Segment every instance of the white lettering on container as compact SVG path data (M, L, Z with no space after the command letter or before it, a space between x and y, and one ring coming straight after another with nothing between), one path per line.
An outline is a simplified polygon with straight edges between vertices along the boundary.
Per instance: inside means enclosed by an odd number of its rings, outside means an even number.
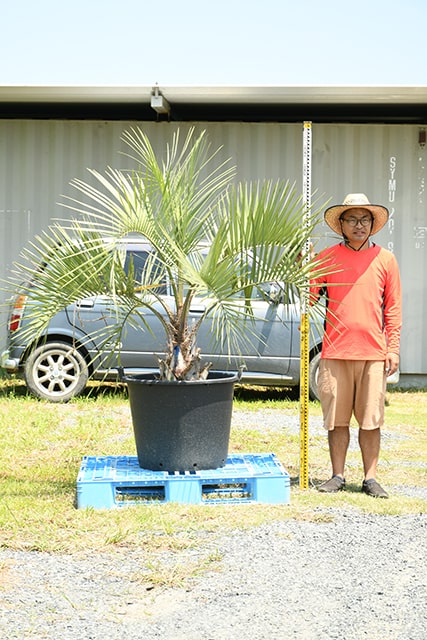
M395 202L397 187L397 181L395 176L397 164L397 160L395 156L390 156L389 161L389 168L388 191L388 200L389 204ZM395 211L394 207L389 207L389 215L388 226L389 234L393 236L394 228L394 215ZM394 246L394 242L389 240L388 245L388 249L393 252Z

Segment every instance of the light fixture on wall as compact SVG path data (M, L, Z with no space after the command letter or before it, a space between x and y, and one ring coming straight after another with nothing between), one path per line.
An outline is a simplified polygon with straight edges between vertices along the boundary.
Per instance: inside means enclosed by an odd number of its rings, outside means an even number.
M163 95L159 92L158 86L154 86L151 98L151 107L155 110L157 114L165 114L169 115L171 110L170 104Z

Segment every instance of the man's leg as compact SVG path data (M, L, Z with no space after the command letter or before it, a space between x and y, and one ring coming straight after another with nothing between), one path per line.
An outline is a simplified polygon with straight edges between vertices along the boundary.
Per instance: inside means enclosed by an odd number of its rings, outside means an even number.
M326 493L335 493L345 488L345 484L344 473L346 457L350 438L349 427L336 427L328 432L328 437L330 457L332 465L332 478L318 486L318 491Z
M320 492L333 493L345 488L344 472L346 457L350 439L349 426L353 409L353 367L351 362L346 361L322 359L319 367L318 390L322 408L324 426L328 431L329 450L332 467L332 477L317 487Z
M362 455L365 479L362 484L362 491L368 495L379 498L388 498L388 494L375 479L380 449L380 427L372 430L359 429L359 442Z
M380 450L380 429L378 428L373 430L359 429L359 443L362 455L364 471L364 475L365 481L376 477L376 473Z
M357 381L354 414L359 425L359 443L362 455L364 474L364 480L362 484L362 492L374 497L387 498L389 494L376 482L376 473L380 450L380 443L381 437L380 430L384 423L384 406L386 386L386 380L383 361L369 361L362 363Z
M332 472L333 476L339 476L344 478L345 462L350 439L349 427L336 427L332 430L328 431L328 437L330 457L332 465Z

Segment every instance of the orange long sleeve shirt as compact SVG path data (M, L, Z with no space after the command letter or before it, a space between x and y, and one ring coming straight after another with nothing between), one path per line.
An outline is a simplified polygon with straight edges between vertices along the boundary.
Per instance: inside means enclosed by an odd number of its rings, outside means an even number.
M322 358L350 360L384 360L388 352L399 353L401 321L401 287L399 269L395 256L389 251L375 244L363 251L354 251L341 243L319 253L319 259L323 258L327 260L322 265L322 269L332 267L334 272L313 280L310 290L312 300L318 298L323 288L326 292L327 300L327 310L322 353Z

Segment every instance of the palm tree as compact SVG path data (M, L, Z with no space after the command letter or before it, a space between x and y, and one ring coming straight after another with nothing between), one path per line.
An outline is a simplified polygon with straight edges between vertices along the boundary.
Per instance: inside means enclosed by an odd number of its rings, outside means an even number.
M29 337L41 336L53 316L66 306L91 295L105 294L109 297L114 321L102 330L105 343L119 342L126 323L149 331L143 309L150 309L161 321L165 334L165 358L159 363L161 379L184 380L206 378L210 364L202 363L197 344L197 331L208 315L212 322L214 340L230 350L251 339L254 316L250 301L255 289L265 292L265 283L279 283L281 291L272 304L305 287L316 261L299 259L318 219L313 213L311 225L303 224L304 203L291 184L281 181L234 184L235 170L228 163L217 163L218 149L212 153L205 131L197 135L192 128L182 143L179 129L167 147L164 158L158 159L146 134L140 128L132 128L121 137L128 149L126 155L135 162L135 170L107 169L104 174L90 169L91 183L76 179L70 183L80 194L75 198L65 198L63 205L74 211L74 219L55 222L29 245L15 271L13 281L28 298L25 312L29 322L24 330ZM123 239L135 235L143 237L152 248L152 252L136 282L136 269L131 260L126 270L123 263ZM191 303L196 296L203 302L204 310L197 322L190 324L188 319ZM161 295L163 282L169 282L173 298ZM23 278L29 283L22 287Z

